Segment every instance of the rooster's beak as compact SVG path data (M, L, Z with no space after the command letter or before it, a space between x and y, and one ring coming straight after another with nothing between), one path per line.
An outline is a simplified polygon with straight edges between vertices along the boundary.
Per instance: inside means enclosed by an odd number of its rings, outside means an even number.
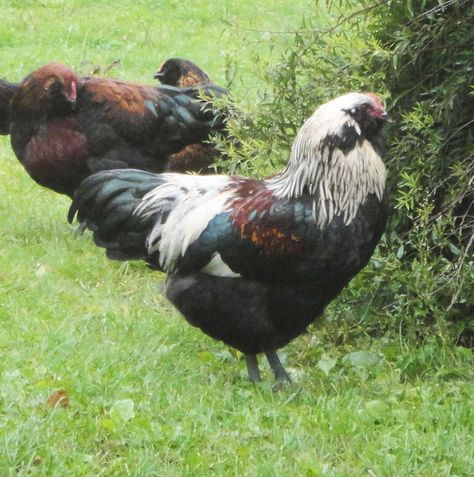
M77 101L77 86L75 81L74 80L71 84L71 89L69 93L65 95L68 102L70 103L72 110L75 110Z
M390 122L390 120L389 116L387 112L384 108L378 108L373 111L373 116L377 119L383 121Z

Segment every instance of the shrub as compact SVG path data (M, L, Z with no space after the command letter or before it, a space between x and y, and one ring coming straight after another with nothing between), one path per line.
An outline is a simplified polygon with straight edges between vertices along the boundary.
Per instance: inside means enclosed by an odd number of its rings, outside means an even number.
M231 157L231 171L262 176L272 172L286 161L289 149L297 130L318 104L349 90L372 90L385 97L394 122L386 129L390 150L387 159L393 211L386 233L376 255L364 273L374 278L368 288L359 280L354 281L345 299L373 300L387 319L375 318L367 321L368 328L393 329L395 319L399 328L415 336L433 333L461 336L465 342L472 338L473 324L474 263L472 253L474 234L473 84L474 4L468 0L422 1L399 0L374 2L355 1L349 2L334 2L323 8L318 6L291 35L289 46L276 65L267 64L264 59L255 57L256 71L260 71L268 86L257 105L247 107L248 113L229 125L234 143L218 145Z

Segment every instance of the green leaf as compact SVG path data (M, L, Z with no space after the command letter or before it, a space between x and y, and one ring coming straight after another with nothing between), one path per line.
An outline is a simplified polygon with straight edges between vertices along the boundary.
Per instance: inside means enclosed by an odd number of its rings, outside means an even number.
M366 351L356 351L348 354L344 356L343 361L345 363L347 363L355 367L372 367L380 361L380 356L374 353Z
M110 416L113 421L117 423L122 422L127 422L135 416L134 408L134 404L133 400L129 399L124 400L116 401L113 405L110 411Z
M448 242L448 246L450 250L453 254L457 256L460 255L461 251L460 253L459 247L458 249L454 244L450 242L449 244Z
M337 362L337 358L332 358L328 356L324 353L321 358L318 362L317 364L318 368L322 370L326 376L328 375L331 370L332 369L333 369Z
M374 400L367 402L365 409L366 414L372 418L378 420L382 420L387 418L391 416L391 407L387 402L379 400Z
M109 418L104 418L100 420L100 427L108 431L112 431L116 429L117 426L113 420Z
M396 70L398 66L398 57L395 53L395 55L393 55L392 60L393 68Z
M210 363L216 361L216 358L213 353L212 353L208 351L202 351L197 354L200 360L205 361L203 362Z

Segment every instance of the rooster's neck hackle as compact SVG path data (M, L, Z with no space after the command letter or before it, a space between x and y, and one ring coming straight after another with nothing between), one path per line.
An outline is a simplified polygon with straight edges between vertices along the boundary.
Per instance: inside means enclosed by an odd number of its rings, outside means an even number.
M335 216L342 216L345 224L349 224L355 217L359 208L365 201L369 194L375 194L378 199L382 201L385 185L386 171L376 142L378 138L367 139L359 125L340 105L330 102L317 109L315 113L307 120L299 132L293 145L289 162L284 172L269 180L269 187L277 198L299 198L307 194L313 199L313 216L316 223L320 228L326 227ZM348 135L353 135L350 141Z

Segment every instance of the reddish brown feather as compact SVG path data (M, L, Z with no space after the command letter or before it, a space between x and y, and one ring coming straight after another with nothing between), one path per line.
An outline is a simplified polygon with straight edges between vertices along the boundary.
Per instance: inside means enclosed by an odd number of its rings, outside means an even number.
M271 191L263 188L262 183L256 180L251 179L240 181L237 194L238 198L233 201L231 217L235 227L240 233L241 239L248 239L259 248L261 248L266 255L290 254L299 254L307 251L308 247L301 237L294 233L284 231L273 224L268 223L268 214L275 200Z
M182 172L182 173L190 171L199 171L201 174L206 173L214 173L214 170L209 168L213 160L218 154L216 150L212 145L195 143L182 149L178 152L169 156L164 169L166 171Z
M91 94L91 100L98 103L103 102L109 102L116 105L120 108L132 114L139 114L143 115L147 110L145 100L151 100L155 99L159 96L154 89L138 84L131 84L116 80L108 79L100 79L96 80L90 80L87 85L88 92Z
M191 71L189 71L186 75L179 79L178 83L177 81L177 86L181 88L190 87L201 84L201 79L195 72Z
M50 87L56 81L63 83L63 88L66 98L74 88L70 85L75 84L75 89L78 90L82 83L82 79L71 69L63 65L56 63L51 63L36 70L28 76L20 83L19 88L23 94L16 94L11 105L13 110L28 110L31 115L40 114L46 109L50 99Z
M70 193L77 183L88 175L88 170L83 158L89 155L89 149L87 138L79 131L75 122L70 119L61 119L49 124L45 130L44 134L34 136L31 141L26 144L25 151L20 160L28 172L36 181L61 193Z

